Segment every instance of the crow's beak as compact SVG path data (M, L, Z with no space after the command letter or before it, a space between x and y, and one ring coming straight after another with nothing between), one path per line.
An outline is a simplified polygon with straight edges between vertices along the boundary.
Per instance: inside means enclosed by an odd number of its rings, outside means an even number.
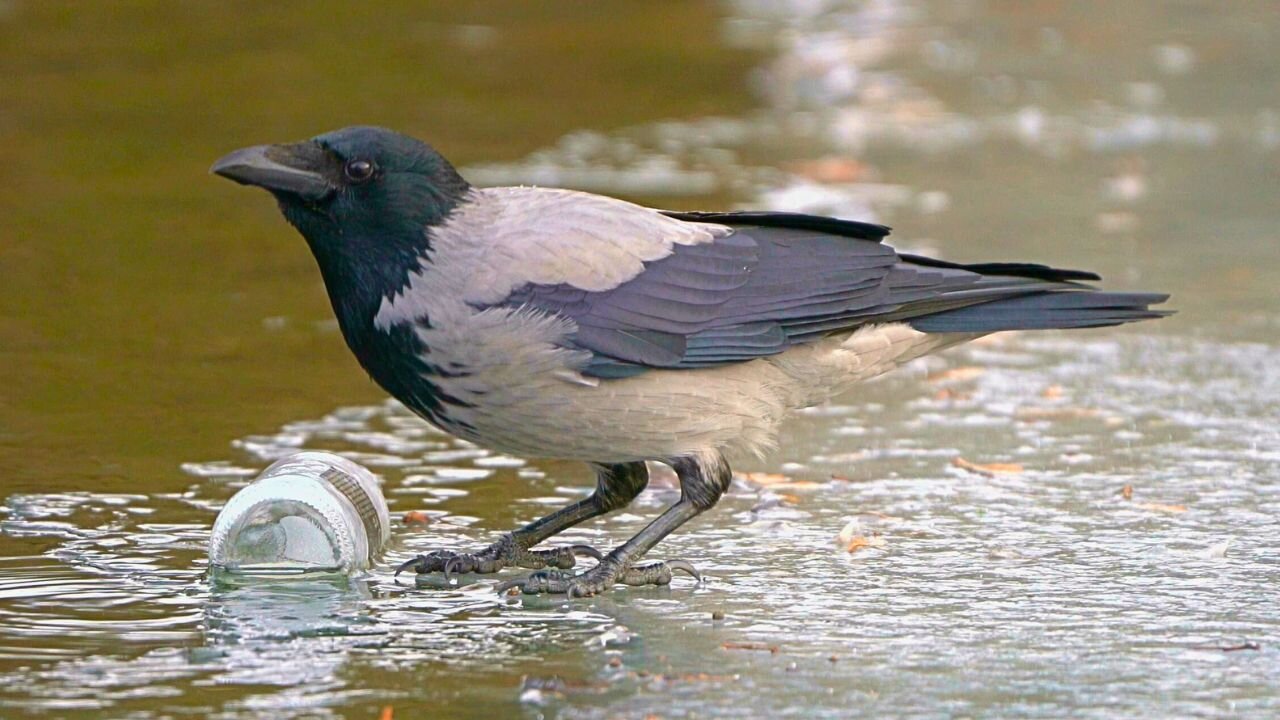
M304 142L290 145L262 145L237 150L221 158L212 165L210 172L243 184L257 186L275 192L292 194L311 201L321 200L334 191L334 185L326 177L326 171L333 161L326 151L314 143Z

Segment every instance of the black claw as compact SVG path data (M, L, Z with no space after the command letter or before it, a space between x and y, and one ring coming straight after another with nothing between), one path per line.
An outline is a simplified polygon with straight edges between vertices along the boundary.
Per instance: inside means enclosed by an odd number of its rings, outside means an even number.
M418 574L423 574L442 569L444 564L452 555L446 551L437 550L426 554L420 554L398 566L395 572L395 576L408 569L412 569Z
M522 578L517 578L499 583L494 590L501 595L512 588L519 588L524 594L537 594L546 593L551 594L567 592L572 581L576 576L556 571L538 571Z
M674 560L666 562L656 562L644 565L630 567L617 578L618 582L632 586L665 586L670 584L673 578L674 571L678 570L689 574L698 582L702 582L702 576L690 562L683 560Z
M425 566L426 562L426 558L422 555L419 555L404 562L397 567L395 571L394 577L398 577L403 571L420 566ZM420 574L423 570L417 570Z
M461 562L461 557L454 557L445 562L443 569L443 577L446 587L451 585L451 577L454 570Z
M701 574L692 564L685 560L678 559L669 560L665 563L669 569L673 571L678 570L685 572L694 578L696 582L700 584L704 581Z
M591 546L585 545L571 545L570 550L576 555L578 555L590 557L598 561L602 561L604 559L604 555L598 550Z

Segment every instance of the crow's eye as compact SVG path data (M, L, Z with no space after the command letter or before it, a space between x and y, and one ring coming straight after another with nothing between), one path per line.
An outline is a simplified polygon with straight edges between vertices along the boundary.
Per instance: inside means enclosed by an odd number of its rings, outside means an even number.
M372 178L375 173L376 168L372 162L365 160L352 160L347 162L344 168L344 172L347 178L354 183L362 183Z

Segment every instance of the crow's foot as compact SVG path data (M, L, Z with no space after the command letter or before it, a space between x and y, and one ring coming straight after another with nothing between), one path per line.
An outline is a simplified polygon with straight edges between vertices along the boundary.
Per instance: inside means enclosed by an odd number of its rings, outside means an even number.
M692 564L683 560L662 561L627 567L605 559L592 569L580 574L575 574L553 570L545 570L533 573L525 577L502 582L496 588L499 595L517 587L525 594L565 594L570 598L596 595L618 583L634 586L662 586L671 583L674 571L683 571L701 582L701 575Z
M506 534L492 545L476 553L459 553L447 550L436 550L409 560L397 567L395 576L408 569L420 574L442 571L447 584L453 574L462 573L492 574L504 568L516 566L530 569L553 568L568 569L574 567L577 554L601 560L603 556L598 550L586 545L574 545L542 550L530 550L520 546L512 534Z

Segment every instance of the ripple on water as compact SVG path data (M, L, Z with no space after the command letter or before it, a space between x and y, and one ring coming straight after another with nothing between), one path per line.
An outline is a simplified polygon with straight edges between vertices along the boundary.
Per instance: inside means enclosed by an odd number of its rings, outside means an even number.
M1275 635L1280 613L1266 598L1279 577L1266 541L1280 530L1280 481L1268 448L1280 446L1265 394L1280 390L1273 349L1142 338L1086 343L1016 337L924 365L929 377L952 377L949 396L913 369L865 388L871 414L854 404L804 414L784 441L799 477L745 475L716 510L665 541L660 554L696 560L709 578L699 589L681 577L672 590L624 591L588 602L496 597L487 582L462 589L394 580L388 567L431 548L474 549L511 521L493 519L494 510L528 520L590 489L585 471L576 485L558 485L559 466L529 467L424 429L434 444L395 444L387 436L422 424L394 403L350 410L237 445L238 458L183 467L194 481L185 492L162 496L69 493L10 496L0 526L7 537L48 543L37 555L4 559L0 592L0 700L50 711L144 707L149 698L243 714L288 707L328 708L383 693L403 693L403 674L456 688L479 676L489 683L550 663L573 682L525 687L525 701L579 712L588 707L657 711L650 690L690 711L717 715L724 707L786 707L787 699L825 697L828 707L898 708L921 698L964 697L958 708L1019 699L1041 709L1096 703L1121 692L1126 707L1191 708L1260 701L1277 678L1271 668L1205 648ZM433 501L426 526L398 526L385 566L357 579L233 583L205 581L203 550L214 512L246 479L244 472L294 449L329 449L367 460L374 445L389 461L376 466L395 515ZM629 511L573 529L562 540L608 546L641 528L677 492L659 477ZM1213 392L1188 397L1177 379L1200 372L1211 358L1217 378ZM202 688L277 687L201 706ZM985 463L1013 459L1018 471L981 471ZM476 497L497 489L503 498L475 506ZM984 372L938 374L978 362ZM954 466L956 456L968 457L979 472ZM998 693L970 672L1001 680ZM353 673L369 686L351 695ZM624 669L599 670L614 656ZM871 540L845 549L852 535Z

